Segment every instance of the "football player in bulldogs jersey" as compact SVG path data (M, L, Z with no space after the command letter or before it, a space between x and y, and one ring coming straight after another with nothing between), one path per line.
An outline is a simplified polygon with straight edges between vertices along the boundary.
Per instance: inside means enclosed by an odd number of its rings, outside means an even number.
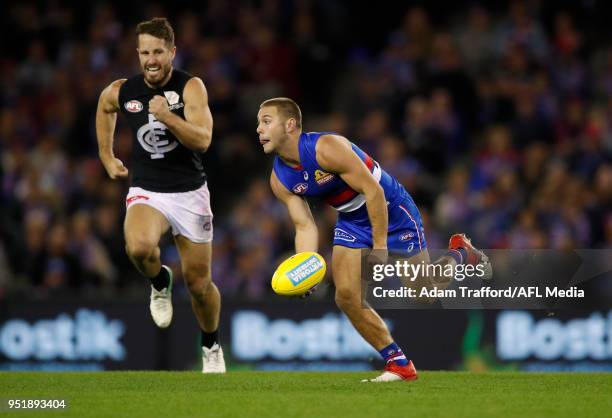
M150 312L156 325L162 329L170 325L173 313L171 294L173 280L171 268L161 264L159 242L162 235L171 229L180 256L182 272L191 296L192 308L201 329L204 373L225 373L225 364L218 337L220 309L220 293L211 279L211 256L213 232L209 193L201 155L211 144L213 122L208 103L207 91L201 79L172 67L176 51L173 29L165 18L155 18L137 25L138 46L137 50L142 73L130 78L113 81L100 95L96 117L96 127L100 158L109 176L113 179L128 177L128 170L113 152L113 139L117 112L123 113L133 133L130 189L126 199L127 210L124 227L127 254L140 273L151 280Z
M430 263L420 214L412 198L397 180L385 172L376 161L347 139L334 133L302 132L302 120L300 108L293 100L286 98L275 98L264 101L259 107L257 132L264 152L276 154L270 180L272 190L276 197L284 203L295 226L295 252L318 251L318 231L305 197L320 197L339 212L334 233L332 261L332 273L336 291L335 298L337 305L347 316L364 339L378 351L386 363L385 372L370 381L379 382L417 379L417 373L413 364L393 340L385 323L373 309L362 307L361 292L361 248L371 248L375 257L385 262L388 250L404 254L411 263ZM445 265L451 263L476 265L489 262L486 255L472 246L468 238L463 233L451 236L448 253L434 262Z

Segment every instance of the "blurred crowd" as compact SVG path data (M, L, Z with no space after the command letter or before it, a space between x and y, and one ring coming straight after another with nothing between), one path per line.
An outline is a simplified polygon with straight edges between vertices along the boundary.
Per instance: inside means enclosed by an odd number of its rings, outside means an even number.
M111 81L138 73L134 23L157 16L168 16L175 27L177 49L176 66L204 79L214 120L213 144L205 158L215 214L213 276L225 297L263 298L269 293L269 279L277 263L293 250L293 229L283 207L273 199L267 181L272 160L261 151L255 131L259 102L274 96L290 96L302 105L305 131L338 131L372 154L388 172L397 177L414 197L424 219L429 247L445 248L449 233L466 232L480 248L610 248L612 244L612 49L604 1L542 4L517 0L492 9L471 1L448 11L435 6L397 5L363 16L370 8L336 0L271 0L244 2L207 1L194 10L165 7L157 3L108 2L78 7L58 0L49 2L13 2L2 17L6 46L0 61L0 221L0 297L18 293L40 298L70 291L95 294L142 291L145 283L125 256L122 229L127 183L108 179L96 155L95 112L99 93ZM322 254L330 255L335 213L318 202L311 202L320 231ZM119 117L114 153L129 166L132 143L128 125ZM170 236L162 241L162 257L180 277L178 256Z

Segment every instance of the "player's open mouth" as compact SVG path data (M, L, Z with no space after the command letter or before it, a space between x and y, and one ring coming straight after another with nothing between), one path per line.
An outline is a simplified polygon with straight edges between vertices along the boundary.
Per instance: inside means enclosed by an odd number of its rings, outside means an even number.
M147 67L146 70L149 73L153 75L157 74L161 69L161 67L157 66L150 66L152 67Z
M259 141L261 145L265 145L267 143L271 141L267 139L260 139L260 141Z

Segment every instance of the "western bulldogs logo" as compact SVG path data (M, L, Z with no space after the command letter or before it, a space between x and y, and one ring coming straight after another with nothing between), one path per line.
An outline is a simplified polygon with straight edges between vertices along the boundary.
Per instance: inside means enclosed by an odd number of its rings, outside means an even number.
M137 132L137 137L139 142L145 151L151 153L150 159L157 159L164 158L164 153L170 152L178 146L178 142L174 141L170 142L169 140L164 138L167 126L155 119L153 115L149 113L149 123L141 127Z
M355 242L357 238L346 231L340 228L335 228L334 233L334 237L335 239L340 240L351 242Z
M306 192L308 188L308 184L306 183L297 183L292 189L295 194L302 194Z

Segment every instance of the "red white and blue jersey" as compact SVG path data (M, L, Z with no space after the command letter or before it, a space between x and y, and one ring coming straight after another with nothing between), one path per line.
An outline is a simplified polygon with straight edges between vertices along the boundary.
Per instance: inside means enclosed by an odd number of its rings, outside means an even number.
M365 197L354 190L336 174L327 172L318 164L316 157L316 144L321 136L332 133L320 132L301 133L298 145L299 149L300 167L289 166L277 155L274 161L274 172L281 183L290 191L295 194L307 197L316 197L320 198L340 212L351 212L365 205ZM353 150L379 182L385 193L386 200L390 202L398 197L403 188L396 180L385 172L376 161L354 144L351 144Z
M325 171L318 163L316 157L316 145L321 136L335 133L327 132L310 132L300 134L298 145L300 166L294 167L287 164L278 156L275 157L273 169L278 179L288 190L297 195L322 199L338 211L339 215L334 235L334 244L357 248L372 247L371 230L364 196L351 188L338 174ZM411 197L401 184L393 177L386 173L374 159L355 145L351 144L355 153L378 181L383 189L389 212L388 248L417 253L425 248L425 241L420 215Z

